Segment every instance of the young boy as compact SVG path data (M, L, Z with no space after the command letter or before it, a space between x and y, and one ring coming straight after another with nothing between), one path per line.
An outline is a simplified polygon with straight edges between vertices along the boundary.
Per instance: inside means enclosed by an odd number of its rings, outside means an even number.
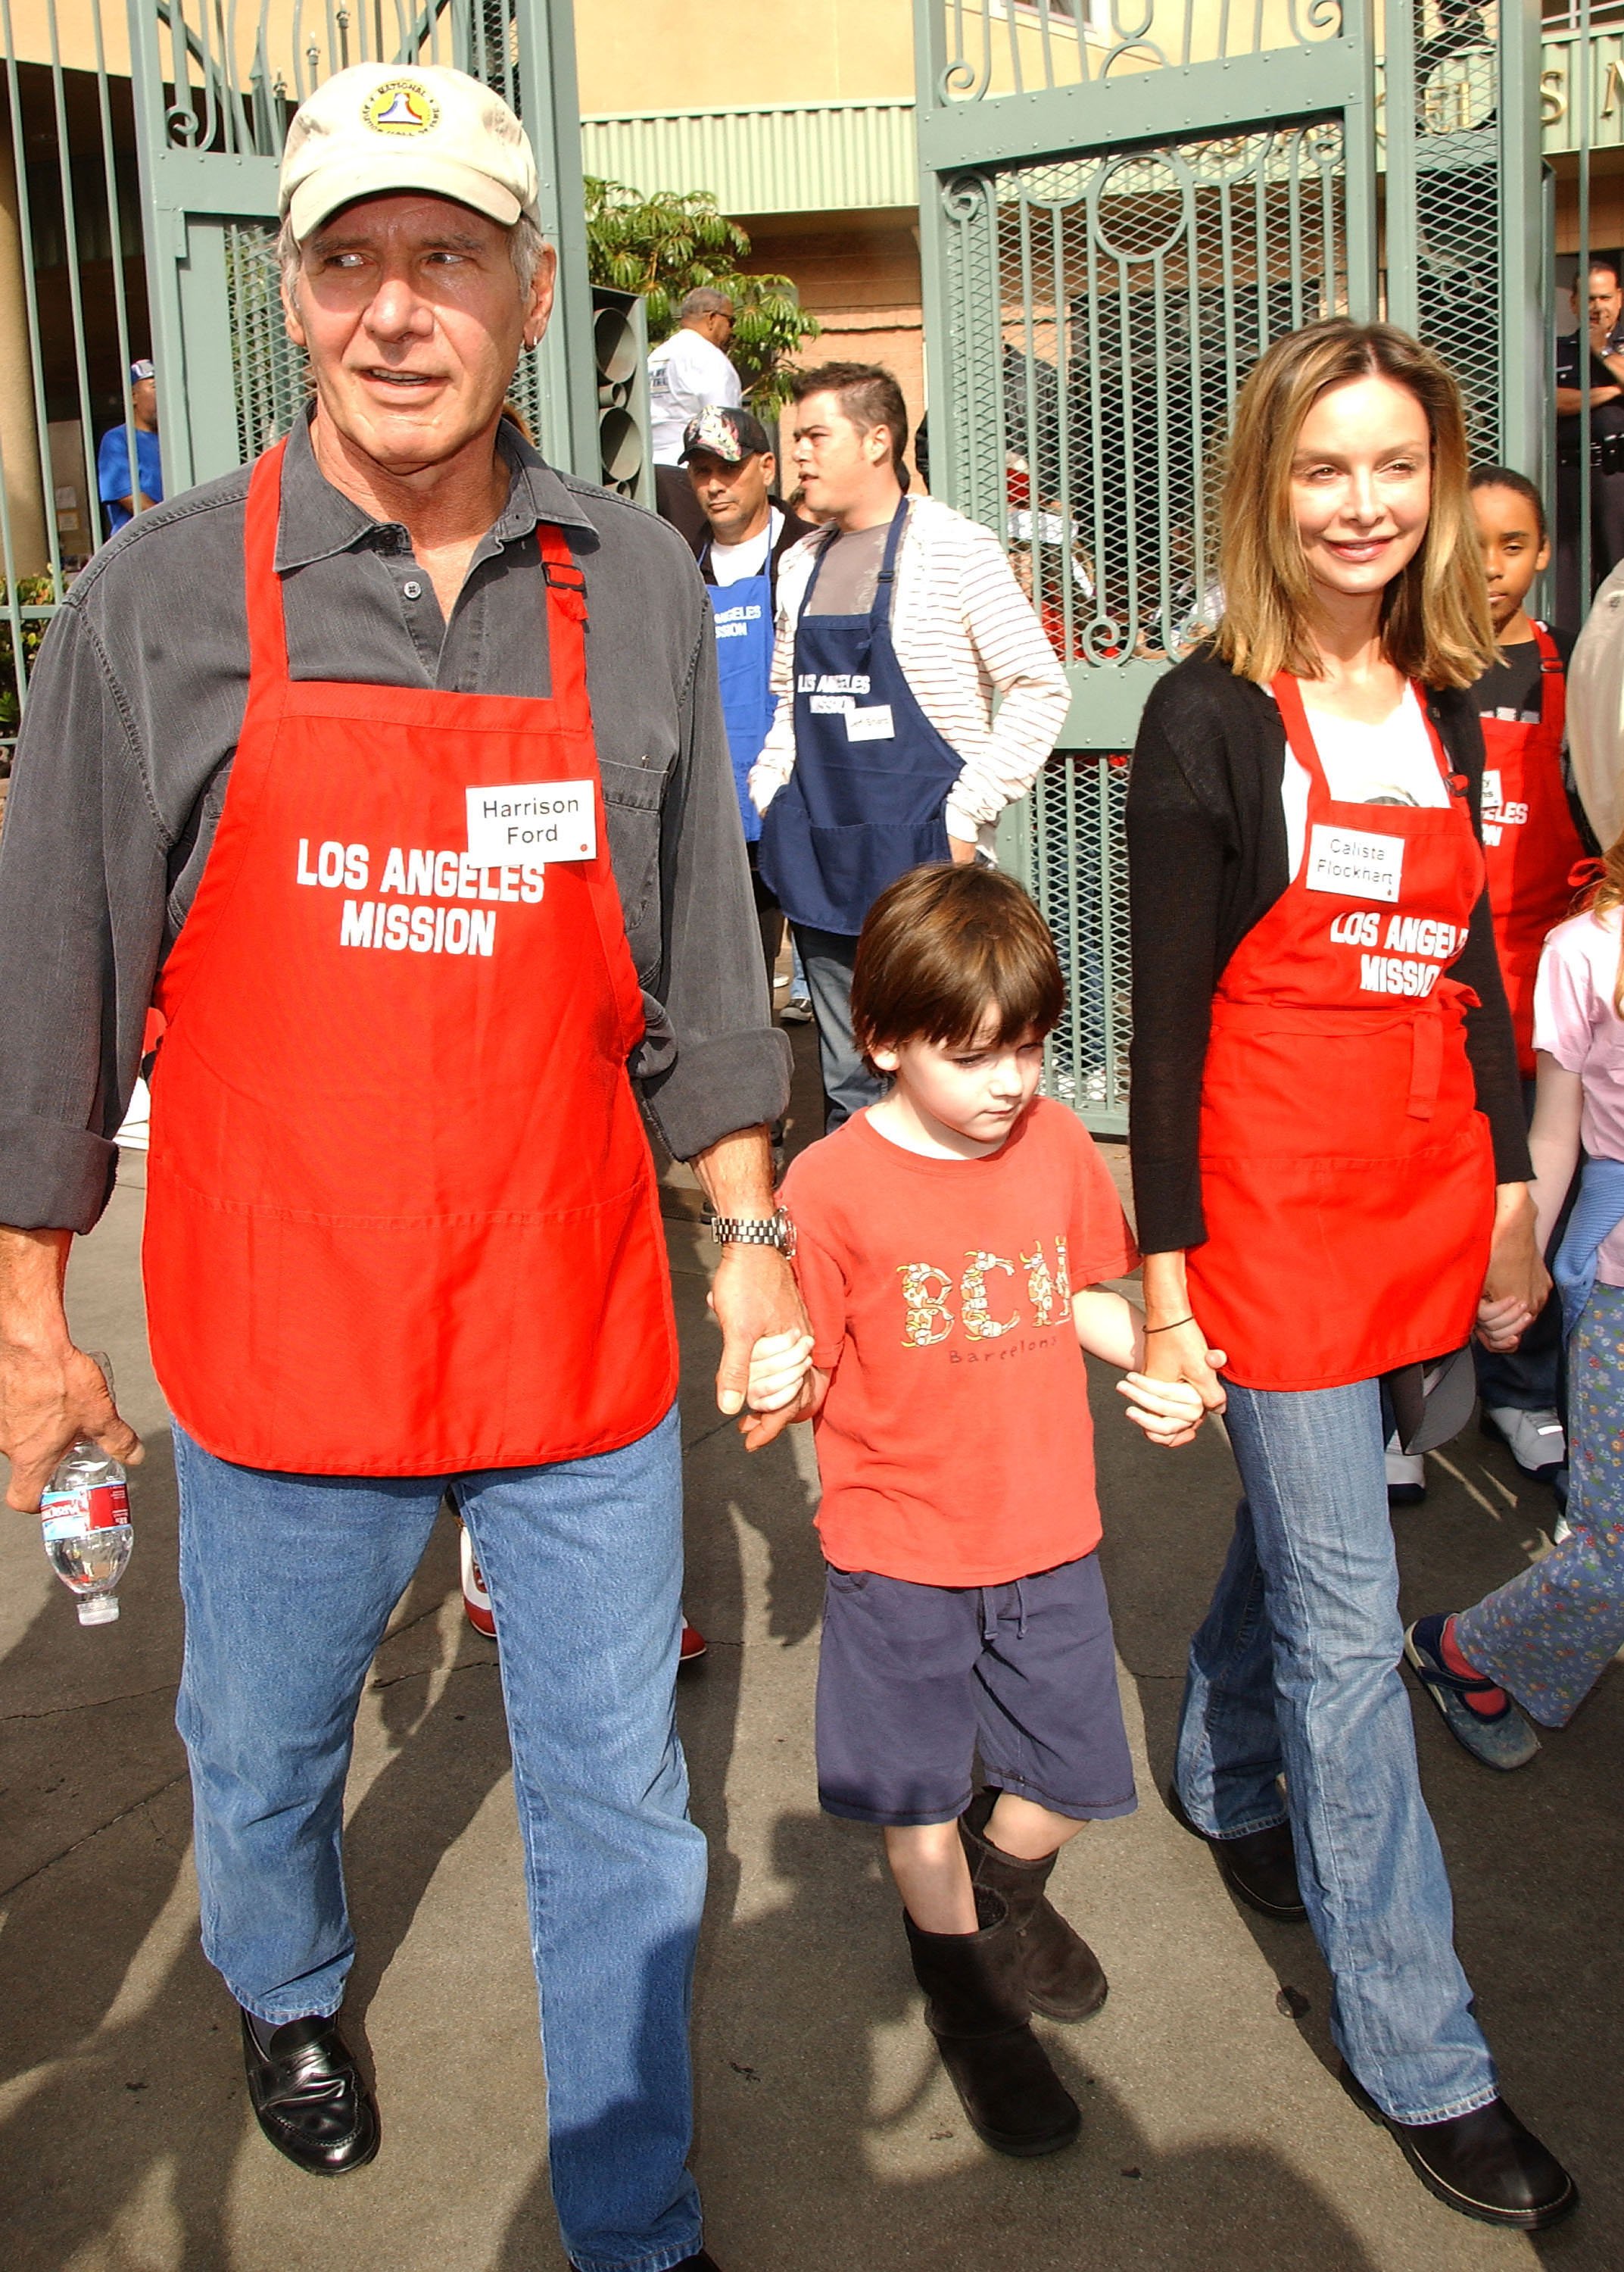
M1473 472L1471 487L1500 657L1473 688L1486 742L1481 829L1495 938L1531 1112L1534 1058L1532 1031L1534 981L1545 938L1570 912L1574 896L1572 869L1593 851L1569 796L1564 760L1565 665L1572 646L1529 616L1524 604L1536 576L1549 564L1550 549L1540 492L1525 477L1506 467L1485 467ZM1557 1307L1553 1304L1512 1353L1498 1354L1474 1344L1484 1432L1503 1439L1521 1469L1541 1480L1555 1477L1566 1461L1566 1439L1559 1407ZM1417 1499L1421 1491L1413 1486L1400 1496Z
M817 1522L828 1570L816 1725L821 1804L829 1813L881 1826L930 2028L972 2124L987 2144L1017 2156L1054 2151L1076 2136L1080 2116L1029 2027L1031 2012L1076 2021L1099 2008L1107 1987L1097 1958L1044 1895L1057 1850L1088 1821L1130 1813L1136 1804L1103 1582L1084 1349L1126 1368L1144 1360L1140 1313L1096 1282L1131 1272L1138 1259L1107 1170L1074 1114L1036 1095L1045 1037L1061 1015L1064 987L1052 938L1035 905L1011 878L977 866L913 870L879 896L861 931L851 993L854 1037L891 1092L796 1160L783 1189L813 1336L757 1344L750 1401L814 1419L823 1492ZM1131 1373L1121 1386L1131 1417L1160 1443L1189 1441L1203 1415L1195 1390ZM987 1787L974 1795L971 1768L979 1751Z

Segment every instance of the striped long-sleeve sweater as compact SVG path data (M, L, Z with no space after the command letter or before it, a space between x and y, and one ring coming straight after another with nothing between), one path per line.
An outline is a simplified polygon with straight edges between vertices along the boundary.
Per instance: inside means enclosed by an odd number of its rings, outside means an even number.
M1069 704L1068 683L1030 602L1024 595L994 534L936 499L912 498L898 557L891 630L897 658L922 712L963 760L963 770L948 799L945 818L949 835L991 848L997 814L1030 788L1059 736ZM814 563L829 534L822 528L782 556L771 688L778 699L773 723L749 781L752 800L763 811L793 773L795 759L792 690L795 627Z

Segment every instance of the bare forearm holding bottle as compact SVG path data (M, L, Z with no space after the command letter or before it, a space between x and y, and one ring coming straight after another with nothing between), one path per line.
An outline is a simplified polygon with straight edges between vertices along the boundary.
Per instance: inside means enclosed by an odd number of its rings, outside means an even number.
M79 1437L89 1439L126 1466L138 1464L145 1455L140 1439L120 1416L103 1374L93 1357L74 1346L68 1329L63 1292L72 1233L56 1229L19 1229L0 1225L0 1446L11 1462L6 1504L17 1511L33 1513L69 1446Z

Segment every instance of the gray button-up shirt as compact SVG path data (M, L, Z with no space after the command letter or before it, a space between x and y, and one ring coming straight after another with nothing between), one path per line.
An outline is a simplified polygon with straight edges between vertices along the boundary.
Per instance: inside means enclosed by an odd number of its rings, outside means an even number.
M718 697L711 611L690 551L674 528L607 492L551 470L506 423L500 442L513 475L507 506L478 547L448 623L402 527L376 523L321 475L302 421L287 450L279 543L292 676L501 695L546 695L549 666L537 523L560 526L586 579L588 683L614 867L632 953L647 1000L650 1029L630 1067L647 1110L673 1154L686 1158L733 1131L775 1119L787 1101L788 1044L771 1025L730 758ZM115 1138L132 1090L155 974L184 921L214 836L244 712L248 672L244 560L246 467L140 515L81 575L49 630L33 678L0 848L0 1223L88 1230L104 1207L116 1169ZM410 1072L454 1091L456 1067L424 1062Z

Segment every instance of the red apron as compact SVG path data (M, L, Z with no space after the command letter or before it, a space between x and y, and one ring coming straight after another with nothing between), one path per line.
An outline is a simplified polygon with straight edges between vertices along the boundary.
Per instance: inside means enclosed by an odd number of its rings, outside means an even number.
M1559 651L1545 626L1533 626L1541 658L1541 715L1538 723L1485 715L1481 720L1486 751L1483 808L1483 839L1498 956L1516 1032L1520 1071L1530 1079L1536 1071L1532 1039L1534 982L1545 937L1571 910L1571 871L1588 853L1572 818L1562 776L1561 759L1565 719L1565 681Z
M177 1420L212 1453L246 1466L341 1476L440 1474L564 1460L622 1446L657 1424L676 1392L676 1340L652 1163L625 1067L644 1020L609 857L586 684L582 580L559 530L542 528L552 693L545 699L290 679L276 551L281 446L256 465L246 508L249 699L223 811L193 908L164 968L155 998L168 1025L155 1072L145 1266L154 1368ZM468 789L524 788L514 841L547 836L535 791L563 783L555 803L595 818L595 852L580 859L516 849L503 864L478 864Z
M1262 1390L1304 1390L1349 1384L1460 1347L1471 1332L1488 1259L1495 1187L1490 1140L1464 1047L1464 1010L1476 997L1444 975L1464 945L1484 874L1463 790L1429 725L1434 754L1451 790L1446 808L1340 803L1330 797L1295 680L1284 675L1273 684L1291 748L1310 780L1303 861L1285 893L1235 949L1216 991L1203 1089L1200 1170L1208 1239L1187 1256L1191 1307L1236 1382Z

